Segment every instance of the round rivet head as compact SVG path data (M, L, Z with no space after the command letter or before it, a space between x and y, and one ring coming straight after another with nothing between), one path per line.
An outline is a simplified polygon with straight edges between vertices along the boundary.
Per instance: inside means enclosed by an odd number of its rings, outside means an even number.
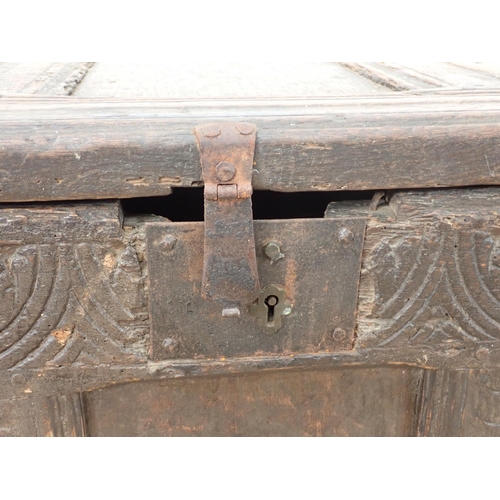
M486 347L482 347L478 349L475 354L476 359L480 361L484 361L488 359L490 353L488 349Z
M346 228L343 228L339 230L337 237L338 241L343 244L348 244L353 242L354 238L354 234L350 230Z
M236 173L236 169L235 169L234 165L228 162L220 162L216 167L216 176L218 180L223 182L227 182L233 179Z
M347 338L347 334L345 330L341 328L337 327L339 328L335 328L332 332L332 339L339 342L344 340Z
M177 352L179 348L179 344L178 340L171 338L167 338L162 341L162 347L168 352L173 354L173 353Z
M165 251L172 251L177 241L177 239L172 235L166 235L160 243L160 247Z
M26 376L20 373L16 373L18 374L14 374L11 379L12 384L16 385L17 386L22 386L26 384L27 383L27 379Z
M236 123L236 128L240 134L244 135L248 135L252 134L255 130L255 126L253 124L243 123L238 123L237 125Z
M221 127L217 124L208 124L210 125L205 125L201 130L202 133L205 137L210 138L215 138L219 136L221 132Z

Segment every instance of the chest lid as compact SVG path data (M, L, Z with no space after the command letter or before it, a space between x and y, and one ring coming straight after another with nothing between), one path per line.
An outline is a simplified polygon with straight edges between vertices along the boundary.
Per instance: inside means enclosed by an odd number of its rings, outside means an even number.
M227 100L186 102L157 100L0 98L0 163L2 170L0 182L0 202L44 201L143 197L169 194L172 187L200 186L203 182L199 151L194 132L196 126L213 122L252 122L257 127L253 179L254 189L280 191L339 191L494 185L499 184L500 149L497 142L500 132L500 94L493 91L486 93L452 92L435 95L379 96L358 98L286 99L233 101Z

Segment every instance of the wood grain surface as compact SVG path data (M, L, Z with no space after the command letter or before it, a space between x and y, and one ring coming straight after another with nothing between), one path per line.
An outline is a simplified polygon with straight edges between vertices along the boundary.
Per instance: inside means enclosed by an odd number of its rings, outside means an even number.
M0 435L52 436L113 435L204 436L408 436L500 436L500 263L499 188L480 186L499 184L500 65L489 63L345 63L168 65L65 63L1 63L0 72ZM258 128L254 188L263 190L292 191L382 190L369 208L358 206L367 222L356 316L356 337L353 350L285 353L256 352L250 356L206 356L195 350L176 359L152 359L150 317L149 259L160 260L146 247L145 224L164 222L156 216L123 217L119 202L97 199L165 195L174 187L202 185L200 161L192 128L201 123L226 120L255 122ZM351 203L341 202L329 206L326 217L339 216ZM166 307L165 320L155 326L166 335L173 308ZM287 275L291 290L302 276ZM160 280L168 266L161 265L156 272ZM56 203L59 199L92 201Z
M121 97L152 98L233 98L308 97L367 94L385 92L385 88L335 63L237 63L96 63L74 94L79 97L98 97L117 98Z
M195 125L217 121L247 121L256 123L258 131L255 157L254 188L281 191L320 191L394 189L498 184L500 159L497 137L500 132L500 93L476 95L465 93L434 96L386 97L321 99L317 100L212 101L47 100L0 99L0 161L2 176L0 183L0 201L38 201L137 197L169 194L171 186L200 186L202 181L199 153L193 132Z
M76 95L80 97L97 97L116 98L123 97L176 99L233 98L313 97L347 95L351 96L422 90L435 91L446 88L469 89L477 90L499 88L500 63L430 63L364 62L343 63L325 62L279 63L54 63L26 63L0 63L0 95Z
M434 191L401 192L388 197L389 204L373 213L368 223L364 248L358 319L358 347L401 345L428 345L445 352L469 345L486 348L500 342L500 255L499 250L500 219L500 192L498 188L477 188L472 190L458 189Z
M374 82L394 91L405 91L421 89L444 89L449 88L478 90L486 88L491 89L500 87L500 64L496 63L389 63L357 63L340 63L345 67Z
M43 95L66 96L72 95L76 87L82 80L93 63L0 63L0 95L7 95L17 94L26 95Z
M375 436L406 436L412 434L414 423L413 404L419 389L419 370L390 368L296 372L281 372L189 380L173 380L158 384L146 383L131 384L92 392L85 396L89 434L96 436ZM129 400L134 400L132 407Z

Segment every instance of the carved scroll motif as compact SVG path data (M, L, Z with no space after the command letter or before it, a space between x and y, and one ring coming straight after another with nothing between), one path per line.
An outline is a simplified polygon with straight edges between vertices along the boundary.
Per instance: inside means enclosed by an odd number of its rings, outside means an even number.
M421 231L410 231L405 235L397 234L393 237L385 237L375 246L365 262L365 270L373 282L374 300L369 320L372 326L372 334L366 335L360 339L361 344L374 346L433 345L452 342L471 343L500 340L500 241L489 228L487 224L474 224L465 220L460 227L450 221L438 221Z
M143 287L143 279L135 249L120 243L107 244L89 243L59 243L55 244L9 245L0 246L0 370L16 367L39 368L44 366L89 365L115 363L136 363L144 359L148 330L148 317Z

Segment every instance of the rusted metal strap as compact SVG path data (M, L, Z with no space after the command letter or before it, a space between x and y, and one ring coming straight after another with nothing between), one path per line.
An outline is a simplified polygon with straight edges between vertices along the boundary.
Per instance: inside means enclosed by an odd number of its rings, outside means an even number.
M254 124L229 122L202 125L194 128L201 156L201 164L205 188L205 220L204 261L202 285L202 296L220 303L223 308L223 316L239 316L241 306L249 303L257 298L260 290L255 249L251 196L252 192L252 174L256 135L256 128Z

